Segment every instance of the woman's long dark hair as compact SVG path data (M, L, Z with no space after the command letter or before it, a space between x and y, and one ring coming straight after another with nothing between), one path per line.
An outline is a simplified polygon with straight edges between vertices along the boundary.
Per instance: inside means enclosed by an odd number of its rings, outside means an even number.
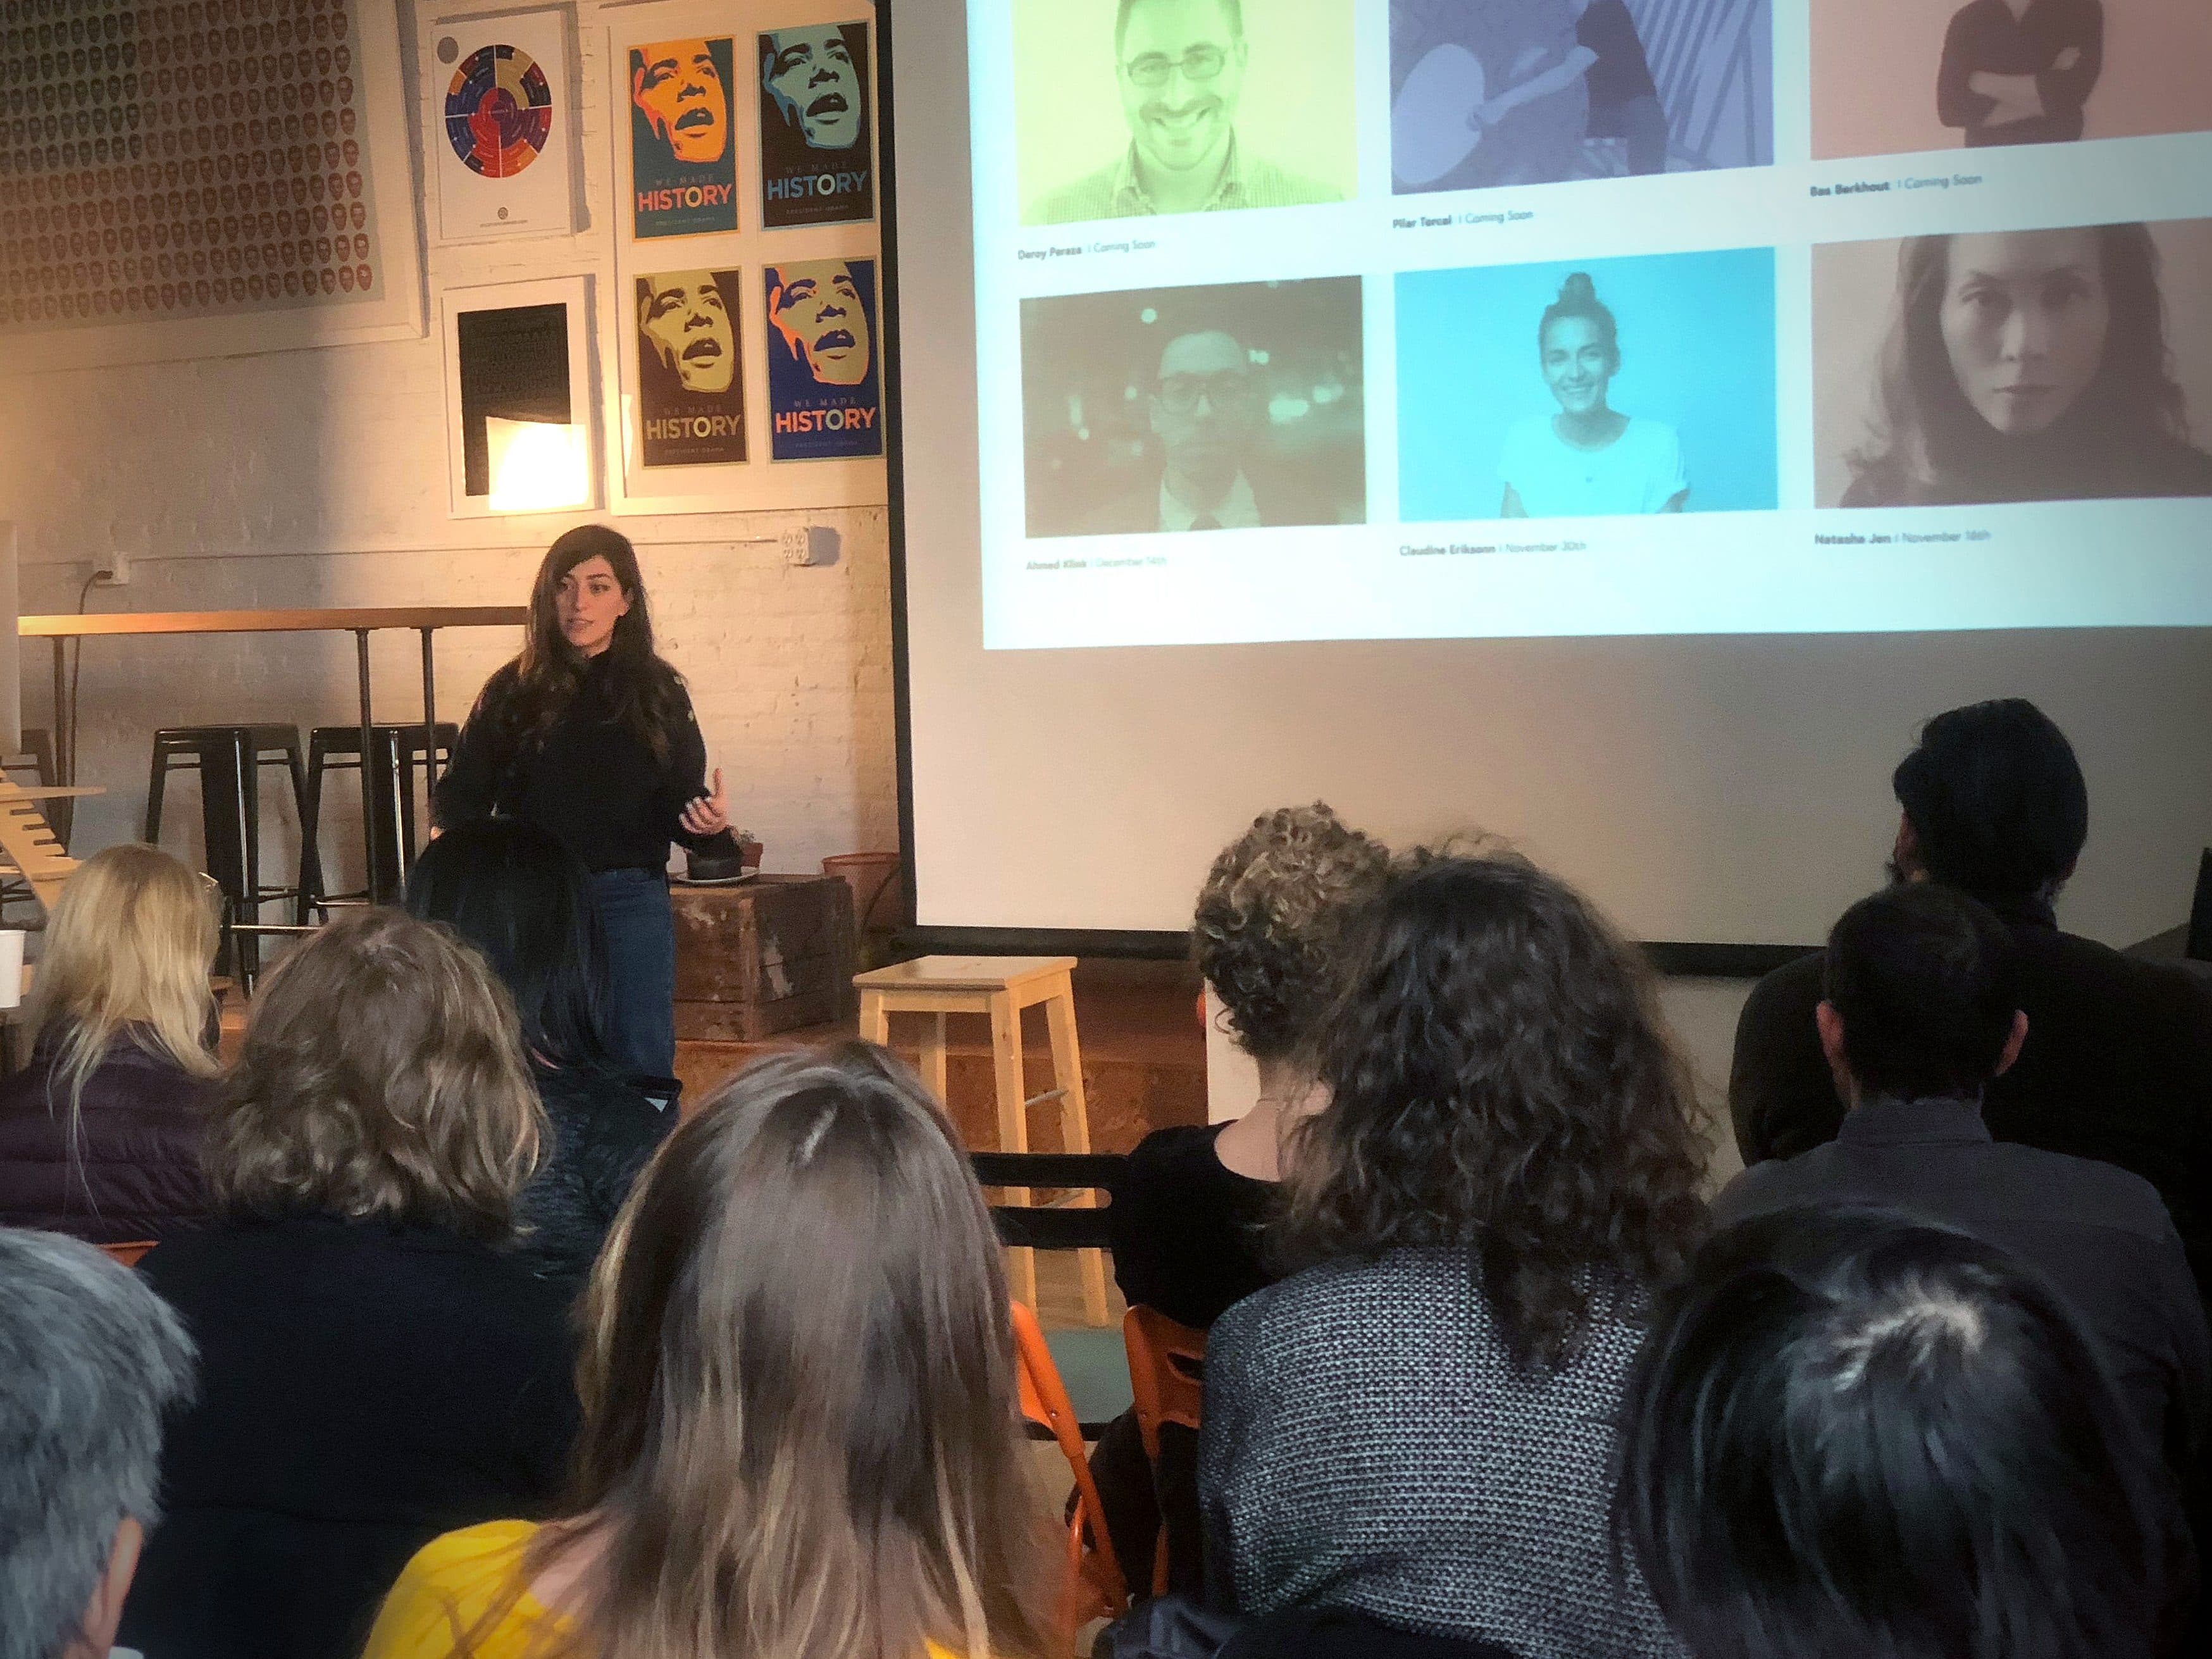
M514 818L486 818L457 825L430 843L407 876L405 907L417 919L444 923L482 952L513 997L520 1018L524 1048L535 1065L617 1073L605 1036L605 948L586 870L575 855L541 827Z
M1370 920L1352 982L1322 1036L1320 1074L1331 1103L1299 1129L1292 1146L1282 1243L1293 1261L1312 1261L1417 1246L1467 1249L1505 1346L1518 1363L1543 1369L1571 1358L1598 1298L1626 1310L1680 1267L1704 1228L1701 1149L1686 1071L1662 1031L1648 970L1578 894L1518 856L1502 852L1477 856L1421 852L1404 862Z
M655 653L647 601L635 550L627 537L605 526L587 525L568 531L551 544L533 580L525 648L514 665L514 689L503 712L515 747L526 749L544 741L581 689L589 661L568 642L560 625L557 600L562 579L576 567L595 557L605 557L630 602L629 611L617 622L605 658L611 718L629 730L658 762L667 760L672 734L687 716L682 678Z
M2014 441L1991 429L1960 388L1942 332L1941 311L1949 277L1950 234L1906 239L1900 250L1896 307L1882 355L1871 441L1846 458L1855 477L1874 480L1882 499L1914 499L1932 490L1946 499L1945 484L1972 480ZM2172 376L2155 245L2147 225L2124 223L2094 227L2111 318L2102 363L2094 378L2061 419L2069 428L2093 436L2098 453L2129 457L2145 447L2187 441L2185 392Z

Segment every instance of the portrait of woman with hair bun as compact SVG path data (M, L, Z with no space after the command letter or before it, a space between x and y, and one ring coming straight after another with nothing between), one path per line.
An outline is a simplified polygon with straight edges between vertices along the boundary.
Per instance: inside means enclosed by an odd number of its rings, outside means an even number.
M1518 421L1507 434L1498 469L1504 483L1501 517L1572 517L1683 512L1688 501L1690 483L1676 432L1668 425L1614 410L1608 397L1622 362L1617 321L1586 271L1568 275L1556 299L1543 313L1538 329L1540 367L1559 411Z

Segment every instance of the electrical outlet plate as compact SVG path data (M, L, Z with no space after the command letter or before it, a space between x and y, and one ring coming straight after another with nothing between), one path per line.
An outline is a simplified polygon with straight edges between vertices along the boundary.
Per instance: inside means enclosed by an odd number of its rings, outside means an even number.
M793 567L804 567L811 562L811 549L808 531L805 526L783 529L779 538L784 559Z
M100 558L95 574L95 580L112 586L127 586L132 578L129 555L120 551L114 551Z

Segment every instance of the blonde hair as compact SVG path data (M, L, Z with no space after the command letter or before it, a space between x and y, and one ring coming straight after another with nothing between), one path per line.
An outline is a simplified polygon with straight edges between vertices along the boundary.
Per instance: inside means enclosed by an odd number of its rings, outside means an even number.
M513 1231L515 1198L536 1168L544 1130L542 1109L526 1064L513 1003L480 957L446 927L379 908L343 915L297 946L264 982L250 1012L241 1053L222 1090L202 1157L219 1208L261 1216L311 1210L350 1218L386 1217L497 1242Z
M85 1085L118 1040L130 1040L197 1077L213 1077L219 1067L205 1041L212 1006L210 974L219 937L215 907L201 878L177 859L153 846L131 843L108 848L86 860L70 875L53 910L33 985L27 1019L32 1042L50 1044L49 1104L56 1082L65 1087L69 1145L75 1147Z
M475 1651L541 1574L577 1549L596 1544L569 1629L540 1632L544 1653L605 1659L692 1659L742 1652L757 1659L918 1659L931 1641L975 1659L1045 1654L1051 1556L1020 1441L1008 1297L996 1237L966 1157L921 1083L881 1050L854 1042L824 1053L775 1056L742 1071L670 1138L632 1191L601 1255L585 1304L579 1389L585 1413L565 1513L582 1523L543 1529L525 1550L510 1589L458 1650Z

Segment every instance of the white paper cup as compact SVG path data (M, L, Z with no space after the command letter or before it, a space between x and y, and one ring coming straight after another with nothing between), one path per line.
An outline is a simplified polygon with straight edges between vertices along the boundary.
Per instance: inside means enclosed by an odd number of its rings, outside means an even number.
M26 933L19 929L0 929L0 1010L19 1007L21 1000Z

